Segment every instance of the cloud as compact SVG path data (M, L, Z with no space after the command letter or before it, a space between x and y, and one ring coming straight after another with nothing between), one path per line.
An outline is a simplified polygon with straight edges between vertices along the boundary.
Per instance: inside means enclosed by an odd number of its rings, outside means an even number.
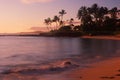
M47 27L32 27L28 30L39 31L47 31Z
M26 4L37 3L45 3L50 2L55 0L21 0L22 2Z

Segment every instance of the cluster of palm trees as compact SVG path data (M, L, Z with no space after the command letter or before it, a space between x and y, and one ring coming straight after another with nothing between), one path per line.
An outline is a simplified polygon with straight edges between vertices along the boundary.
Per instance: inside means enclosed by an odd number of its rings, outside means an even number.
M49 18L45 19L44 22L47 26L47 28L49 31L53 31L59 29L61 27L59 26L64 26L63 16L66 14L67 14L65 10L62 9L59 13L59 16L55 15L53 18L54 19ZM55 23L56 24L55 27L52 27L52 23Z
M78 12L77 16L80 21L81 19L81 26L83 31L87 33L94 34L94 33L97 34L112 34L116 31L118 31L116 30L120 31L120 19L119 19L120 17L117 16L120 15L120 10L117 9L117 7L111 8L113 9L109 9L106 7L101 6L103 7L101 7L96 4L94 4L90 7L82 6L78 11Z
M98 4L94 4L90 7L83 6L78 10L77 17L79 21L80 19L80 25L76 26L75 27L74 24L74 20L72 17L69 21L69 25L67 26L64 24L63 17L66 13L66 11L65 10L61 10L59 13L59 16L55 15L53 19L49 18L48 18L44 20L46 25L47 25L47 27L49 31L52 30L52 31L56 30L58 31L62 29L66 29L66 30L70 29L70 31L79 32L90 34L112 34L116 32L117 31L119 31L120 33L120 11L117 7L111 8L113 9L109 9L106 7L96 5ZM54 27L54 29L51 28L52 24L52 23L56 23L56 27ZM75 28L71 28L71 26L74 26L74 27ZM69 28L66 28L67 27Z

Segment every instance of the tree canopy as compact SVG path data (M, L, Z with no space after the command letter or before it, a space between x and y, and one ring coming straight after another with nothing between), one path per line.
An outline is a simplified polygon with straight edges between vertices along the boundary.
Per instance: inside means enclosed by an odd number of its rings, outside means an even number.
M54 22L56 23L56 27L55 32L59 32L63 31L63 32L67 31L65 32L71 31L73 34L73 32L82 33L90 35L112 35L119 32L120 34L120 10L116 7L114 7L110 9L106 7L102 6L99 6L99 5L95 3L94 5L93 3L93 5L89 7L85 6L80 7L78 11L77 16L78 20L80 20L80 24L78 25L73 24L75 23L75 22L74 18L70 18L70 20L68 21L64 21L63 18L64 15L68 13L63 9L60 11L59 12L59 16L56 15L52 18L54 19L49 18L45 19L45 21L46 25L50 25ZM65 23L70 22L67 24Z

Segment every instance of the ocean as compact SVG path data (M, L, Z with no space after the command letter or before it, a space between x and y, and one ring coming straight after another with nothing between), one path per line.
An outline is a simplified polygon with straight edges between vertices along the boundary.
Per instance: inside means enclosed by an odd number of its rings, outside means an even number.
M120 41L114 40L95 39L87 39L79 38L61 37L46 37L20 36L1 36L0 39L0 73L2 73L7 70L13 69L13 68L22 66L26 67L35 65L38 67L37 65L41 66L46 65L53 63L55 63L54 65L60 65L56 63L62 61L67 60L77 63L85 64L93 62L97 61L96 60L96 59L100 60L112 57L115 57L120 55ZM80 65L83 67L86 65Z

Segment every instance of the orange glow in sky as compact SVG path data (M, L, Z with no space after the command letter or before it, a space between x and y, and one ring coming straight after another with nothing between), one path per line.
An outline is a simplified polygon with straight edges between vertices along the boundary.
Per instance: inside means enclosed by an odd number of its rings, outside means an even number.
M102 0L104 1L96 0L0 0L0 33L11 33L22 32L31 31L32 27L43 27L47 26L43 23L45 19L49 17L53 18L54 15L58 15L58 13L61 9L65 9L67 13L64 17L65 20L72 18L76 18L77 12L78 9L82 6L87 5L85 6L90 6L94 3L97 3L102 6L113 7L115 6L120 7L119 4L119 0Z

